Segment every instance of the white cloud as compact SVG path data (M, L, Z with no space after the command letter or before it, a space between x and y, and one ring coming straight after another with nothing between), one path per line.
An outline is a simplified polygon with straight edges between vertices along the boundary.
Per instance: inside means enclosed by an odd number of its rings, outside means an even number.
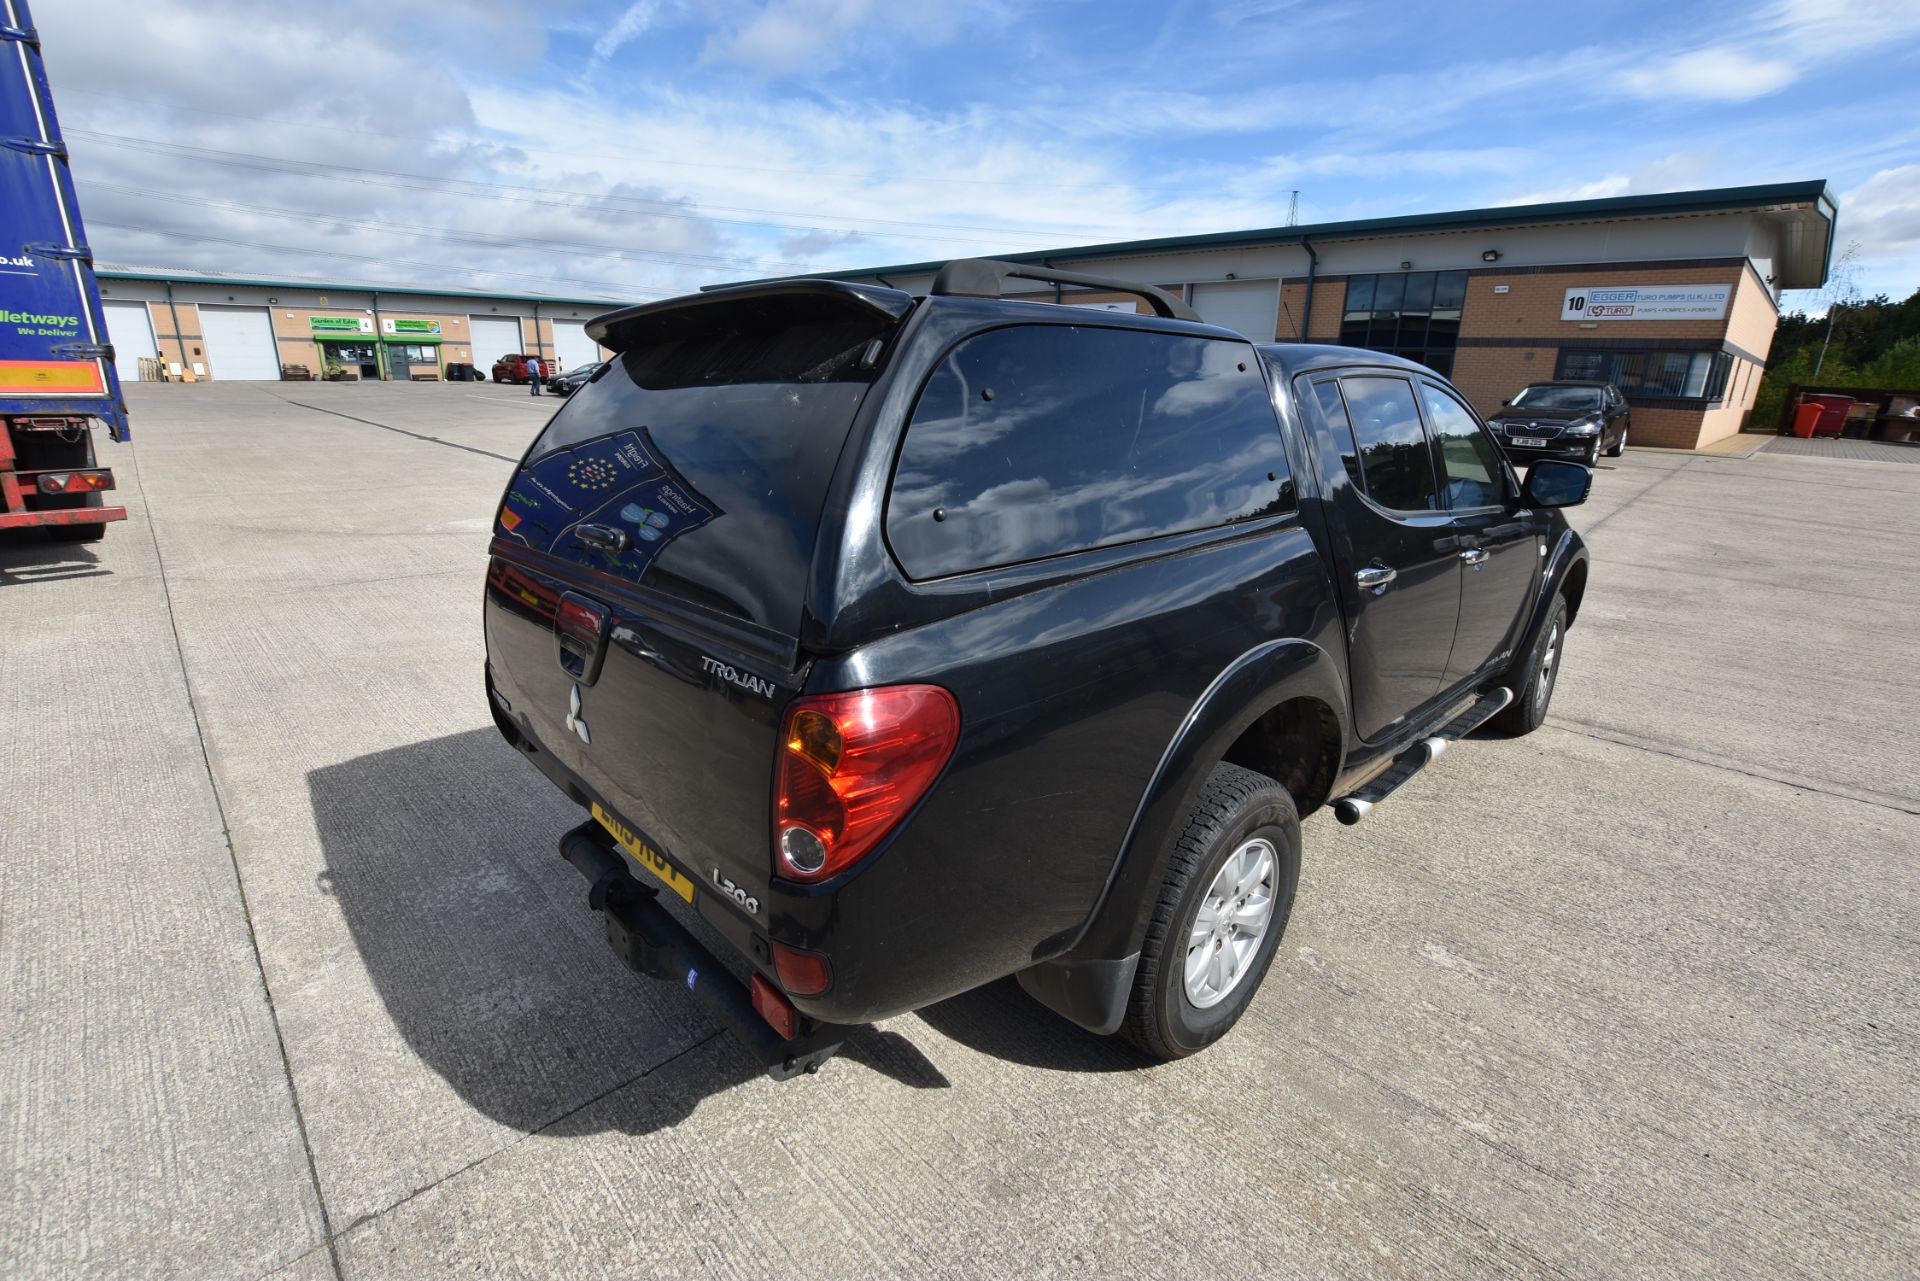
M1726 46L1680 54L1652 66L1628 71L1621 79L1625 86L1647 98L1684 98L1714 101L1743 102L1775 92L1796 80L1800 74L1793 64Z
M592 65L596 67L610 59L623 47L638 38L652 27L660 15L661 5L657 0L633 0L619 18L597 37L592 47Z
M999 4L951 4L938 0L769 0L746 21L710 36L703 51L702 61L738 65L766 79L804 72L818 74L835 69L864 49L885 40L923 48L938 46L954 38L962 28L991 29L1005 22L1008 12Z
M1711 151L1682 151L1654 159L1626 172L1614 172L1590 179L1531 189L1506 196L1494 202L1498 206L1579 201L1628 195L1687 190L1711 184L1715 153Z
M1841 236L1860 240L1865 260L1880 258L1901 251L1920 250L1920 163L1879 171L1862 183L1839 197Z

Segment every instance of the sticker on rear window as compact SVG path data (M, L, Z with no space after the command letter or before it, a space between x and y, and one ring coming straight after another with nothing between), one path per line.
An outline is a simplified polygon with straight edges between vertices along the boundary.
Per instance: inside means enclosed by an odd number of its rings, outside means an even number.
M499 537L596 568L637 579L670 541L722 514L721 509L667 468L653 439L643 429L616 434L548 455L514 477L496 524ZM592 526L590 539L579 536L582 526Z

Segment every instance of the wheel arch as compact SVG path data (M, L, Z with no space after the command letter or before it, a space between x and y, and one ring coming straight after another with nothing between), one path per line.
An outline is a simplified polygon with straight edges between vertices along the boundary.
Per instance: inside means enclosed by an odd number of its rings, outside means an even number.
M1021 986L1044 1004L1089 1030L1108 1034L1120 1025L1156 889L1165 872L1173 837L1217 763L1232 763L1274 777L1287 787L1303 816L1326 801L1348 741L1347 699L1338 664L1325 650L1307 640L1273 641L1245 652L1215 678L1181 723L1144 790L1098 902L1077 931L1044 944L1040 953L1051 958L1020 973ZM1289 752L1310 758L1303 763L1289 761Z
M1568 565L1560 586L1560 592L1566 602L1567 614L1567 625L1571 626L1577 617L1588 579L1588 560L1583 554Z

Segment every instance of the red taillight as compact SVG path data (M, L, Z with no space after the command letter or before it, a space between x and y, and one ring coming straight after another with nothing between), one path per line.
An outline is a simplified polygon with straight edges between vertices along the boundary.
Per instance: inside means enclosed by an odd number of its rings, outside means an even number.
M37 484L41 492L49 494L95 492L114 488L111 472L105 469L62 473L43 473L38 477Z
M814 996L825 992L831 983L831 966L827 957L818 953L790 946L776 941L771 944L775 968L781 985L788 994L799 996Z
M925 793L950 758L959 732L959 711L951 693L934 685L904 685L797 699L788 712L776 772L774 847L778 873L795 880L818 881L842 871L874 848Z
M796 1010L780 991L762 975L755 973L750 978L750 994L755 1011L785 1040L794 1040L798 1029L798 1016Z

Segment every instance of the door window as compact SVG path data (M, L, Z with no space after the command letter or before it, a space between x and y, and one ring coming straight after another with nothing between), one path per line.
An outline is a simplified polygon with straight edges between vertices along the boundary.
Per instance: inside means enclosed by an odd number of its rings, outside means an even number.
M1500 449L1486 434L1476 416L1452 396L1433 384L1423 382L1420 386L1430 425L1439 446L1446 482L1446 505L1453 509L1495 506L1504 503L1506 495Z
M1290 512L1295 503L1283 442L1255 353L1244 343L1142 331L1061 325L1028 325L991 330L961 342L930 376L918 399L902 447L887 511L888 541L911 577L925 579Z
M1417 512L1437 510L1440 504L1431 453L1409 381L1399 377L1351 375L1340 380L1353 432L1358 446L1365 491L1378 505L1395 510Z

